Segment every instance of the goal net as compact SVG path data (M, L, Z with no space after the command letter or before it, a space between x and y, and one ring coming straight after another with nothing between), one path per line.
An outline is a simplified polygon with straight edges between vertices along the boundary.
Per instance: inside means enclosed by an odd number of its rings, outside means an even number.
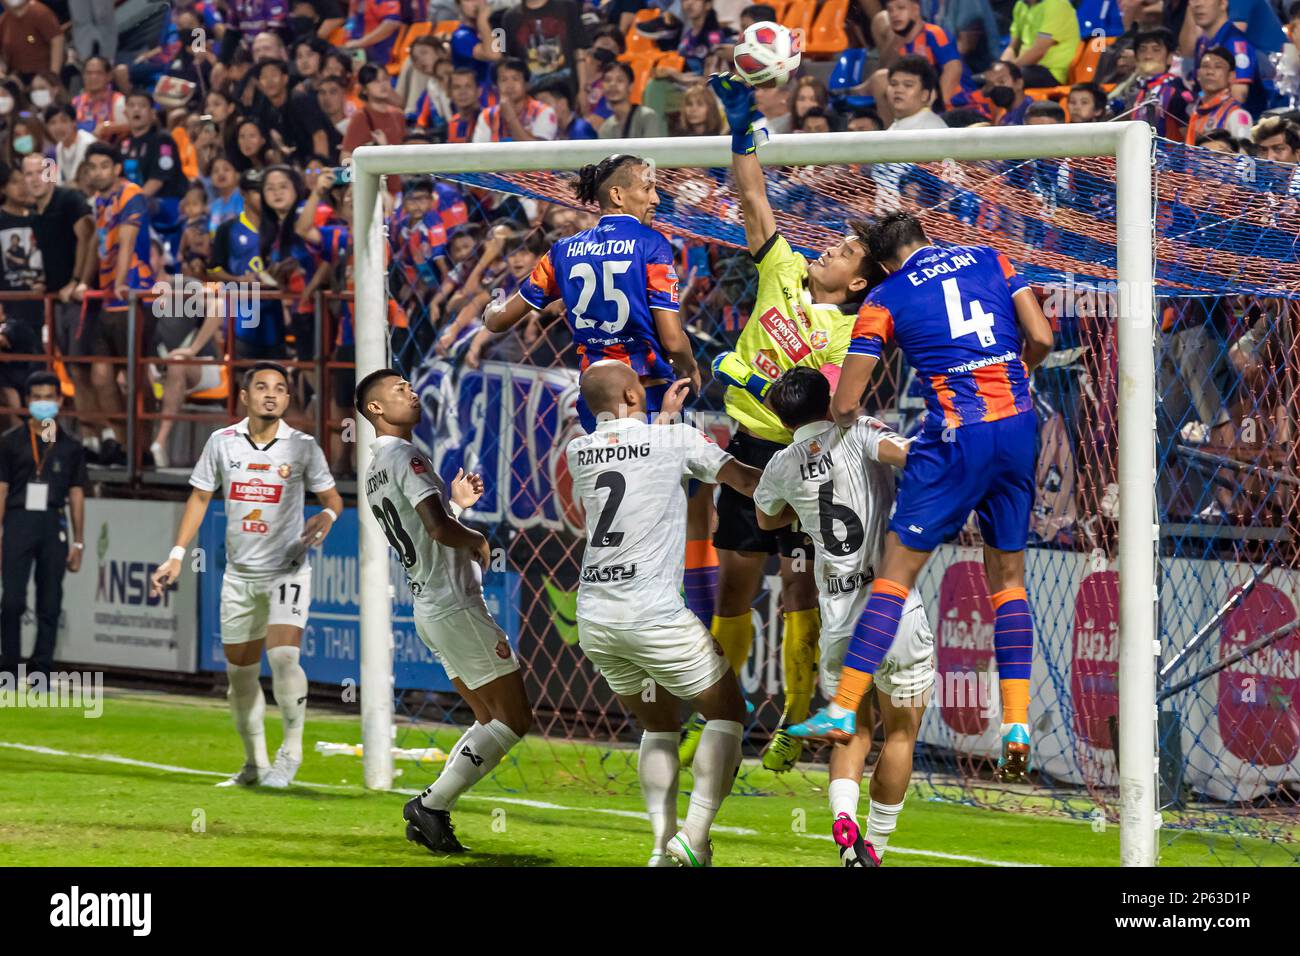
M1161 848L1176 848L1180 862L1300 862L1296 797L1300 792L1300 636L1295 635L1295 503L1293 339L1300 330L1297 187L1294 168L1153 140L1142 123L1089 126L780 137L760 150L779 229L799 251L816 257L853 219L901 208L917 213L935 243L994 245L1037 290L1056 331L1056 351L1033 378L1041 448L1026 570L1037 635L1032 685L1033 771L1029 785L998 785L992 773L1000 745L992 614L975 523L934 555L919 583L936 636L938 687L922 727L913 780L926 797L1120 827L1123 863L1150 865ZM576 361L563 315L540 315L484 352L472 326L449 335L452 317L427 308L408 273L389 263L375 203L381 175L431 174L460 190L475 243L455 251L471 265L487 253L490 221L517 221L503 273L555 238L588 225L569 188L573 171L614 151L598 142L362 148L356 152L358 375L393 362L416 381L427 409L418 437L445 478L462 466L484 474L486 495L466 518L484 529L502 556L497 606L521 658L548 760L502 766L497 782L517 790L561 781L602 793L635 791L635 727L577 647L574 604L584 541L561 450L576 433ZM680 248L682 315L703 365L734 342L753 305L756 279L729 179L724 138L624 141L618 147L656 162L661 200L655 223ZM451 695L406 691L393 676L393 619L402 617L400 575L386 558L384 538L362 514L362 697L368 786L391 784L387 745L396 701L399 747L428 744L427 721L468 722ZM755 642L740 679L755 709L746 727L746 755L756 758L779 721L782 705L780 586L773 572L754 605ZM864 404L907 434L919 429L924 400L900 353L888 351ZM778 776L747 759L735 787L754 798L825 787L824 751L812 750L798 769ZM697 403L697 421L725 443L731 428L714 383ZM406 327L390 336L387 297L403 306ZM357 468L365 468L369 427L362 426ZM446 746L459 734L449 727L433 735ZM422 652L403 637L398 655Z

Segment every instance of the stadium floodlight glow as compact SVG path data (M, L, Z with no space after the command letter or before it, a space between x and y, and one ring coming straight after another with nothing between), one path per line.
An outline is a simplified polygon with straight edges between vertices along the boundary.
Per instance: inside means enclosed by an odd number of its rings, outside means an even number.
M1120 646L1118 659L1121 864L1148 867L1156 863L1156 547L1158 531L1156 514L1153 133L1144 122L1117 123L779 136L759 149L760 160L770 166L1113 157L1116 162L1116 259L1121 311L1118 318L1119 418L1118 481L1121 510L1118 533ZM617 152L637 154L665 168L728 167L731 156L728 136L709 137L360 147L353 153L357 378L388 364L384 221L377 212L382 175L576 170ZM365 786L388 789L393 780L393 646L387 542L373 516L360 507L361 696ZM366 474L374 434L368 422L358 422L357 474Z

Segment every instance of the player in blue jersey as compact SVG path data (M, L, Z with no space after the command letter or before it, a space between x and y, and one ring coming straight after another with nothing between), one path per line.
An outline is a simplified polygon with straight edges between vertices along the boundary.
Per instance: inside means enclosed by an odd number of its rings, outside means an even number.
M583 168L574 192L580 202L598 204L601 218L595 227L555 242L514 296L486 307L483 324L493 332L505 332L530 314L562 298L583 371L596 360L614 359L632 366L647 391L647 411L652 415L658 411L664 394L673 381L686 378L698 394L701 381L689 340L678 317L678 284L672 248L664 236L649 226L659 203L654 166L638 157L622 153ZM577 405L584 430L591 432L597 422L581 397Z
M1002 699L1002 753L997 774L1004 780L1024 778L1029 754L1028 710L1033 625L1025 588L1024 553L1035 486L1037 423L1029 392L1029 374L1052 351L1053 333L1033 292L999 251L985 246L936 247L930 244L917 218L900 211L883 218L868 231L869 252L889 276L869 294L859 313L832 406L836 422L847 427L860 415L859 404L886 343L896 341L926 389L928 412L922 432L911 445L890 524L881 569L850 643L835 700L804 723L788 729L793 736L846 740L853 736L857 709L872 685L874 673L894 641L905 600L933 549L956 536L975 510L985 544L985 569L995 614L994 644Z

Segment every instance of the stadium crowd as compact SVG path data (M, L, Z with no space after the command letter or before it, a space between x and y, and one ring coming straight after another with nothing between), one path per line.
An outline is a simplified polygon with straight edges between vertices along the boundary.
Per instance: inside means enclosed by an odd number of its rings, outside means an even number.
M0 21L0 180L3 184L0 377L11 411L39 354L56 355L92 463L125 465L129 310L138 302L144 356L155 358L145 396L164 416L139 444L145 465L189 464L171 451L172 416L189 401L226 400L230 383L220 359L298 362L299 408L325 402L331 422L347 415L352 383L349 156L360 145L710 135L726 131L723 113L704 79L730 67L732 46L748 24L771 19L804 29L805 64L787 87L759 89L757 103L776 133L1092 122L1136 116L1176 142L1294 165L1300 153L1300 2L1245 0L789 0L771 5L728 0L429 0L174 0L7 0ZM482 308L495 294L513 294L553 239L586 228L595 218L579 210L425 177L390 178L387 202L393 351L408 369L437 354L474 366L486 358L569 363L565 323L539 313L509 336L495 338L481 327ZM704 339L730 337L741 328L754 270L742 252L679 240L684 304ZM1168 331L1198 330L1175 355L1182 375L1229 381L1227 328L1249 335L1249 322L1223 322L1222 309L1186 310ZM1221 425L1231 386L1192 395L1205 429ZM191 309L183 289L209 290L223 282L220 309L205 290ZM348 472L347 449L333 442L333 465ZM168 280L180 289L142 305Z

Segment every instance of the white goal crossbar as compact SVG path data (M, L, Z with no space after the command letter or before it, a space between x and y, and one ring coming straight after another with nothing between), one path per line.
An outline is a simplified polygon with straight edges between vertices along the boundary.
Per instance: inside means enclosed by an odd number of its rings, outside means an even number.
M1116 159L1119 405L1118 485L1121 508L1118 537L1120 624L1119 718L1121 864L1148 867L1156 863L1156 578L1155 419L1153 134L1144 122L1117 123L778 136L759 150L761 161L771 166L1110 157ZM633 153L664 167L728 167L731 157L728 136L711 137L359 147L353 155L354 188L356 378L388 364L384 229L379 203L383 175L576 170L615 153ZM368 510L360 506L360 682L365 785L388 790L394 780L391 747L394 731L392 606L386 538ZM367 422L358 421L357 470L363 476L369 464L373 431Z

